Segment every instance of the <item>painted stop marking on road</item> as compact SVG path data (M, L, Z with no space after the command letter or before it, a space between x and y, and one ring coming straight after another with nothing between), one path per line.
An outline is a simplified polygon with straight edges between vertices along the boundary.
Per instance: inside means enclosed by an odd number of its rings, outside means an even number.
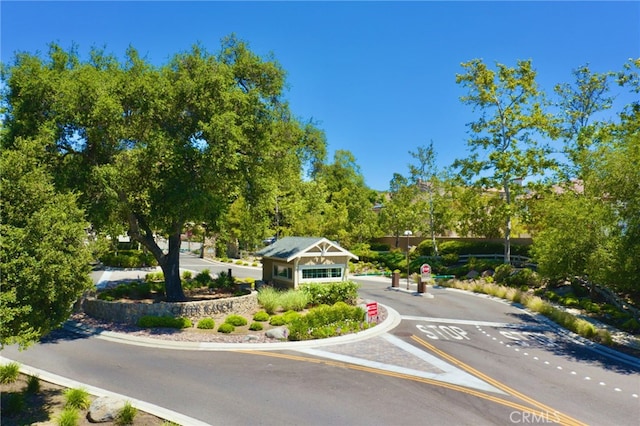
M429 338L433 340L471 340L468 336L466 331L459 327L450 325L422 325L420 324L415 326Z

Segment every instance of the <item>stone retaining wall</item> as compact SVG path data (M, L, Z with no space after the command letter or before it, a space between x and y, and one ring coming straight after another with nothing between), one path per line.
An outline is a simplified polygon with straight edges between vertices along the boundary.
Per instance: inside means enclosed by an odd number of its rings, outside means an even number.
M195 323L200 319L230 314L244 315L252 313L258 309L257 292L253 292L248 295L221 299L173 303L164 302L156 303L132 303L112 302L91 298L83 299L82 308L87 315L98 319L135 325L142 316L160 316L183 317L188 318Z

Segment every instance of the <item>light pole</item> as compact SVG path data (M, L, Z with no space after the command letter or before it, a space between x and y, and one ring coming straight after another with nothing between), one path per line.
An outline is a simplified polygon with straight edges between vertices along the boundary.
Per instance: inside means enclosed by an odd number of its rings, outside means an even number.
M409 278L410 265L409 264L409 238L412 234L412 231L408 230L407 229L404 233L404 234L407 238L406 256L407 266L407 290L409 290L410 289Z

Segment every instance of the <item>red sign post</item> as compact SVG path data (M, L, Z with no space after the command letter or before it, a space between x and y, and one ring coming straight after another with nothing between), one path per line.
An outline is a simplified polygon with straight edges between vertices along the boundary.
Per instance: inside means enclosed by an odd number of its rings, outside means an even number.
M366 304L368 317L370 319L378 316L378 306L377 302L370 302Z

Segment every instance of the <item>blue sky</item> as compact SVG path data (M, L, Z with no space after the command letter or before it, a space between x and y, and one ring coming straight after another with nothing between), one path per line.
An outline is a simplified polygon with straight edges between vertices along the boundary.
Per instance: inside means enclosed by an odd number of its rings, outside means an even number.
M261 55L272 53L287 72L288 89L286 96L295 115L304 120L313 119L326 133L331 161L334 150L344 149L353 152L369 187L386 190L394 172L408 175L409 153L433 140L439 166L445 167L466 154L467 124L479 116L458 100L465 93L455 83L455 74L463 71L459 64L479 57L489 64L498 62L513 66L518 59L532 59L541 87L550 94L555 83L571 82L571 70L586 63L596 72L618 71L628 59L640 57L640 2L205 2L86 2L40 2L3 0L0 4L1 22L1 58L3 63L10 62L17 51L46 52L49 42L56 42L66 49L75 42L84 58L91 46L106 47L107 51L121 57L130 44L152 63L162 65L175 53L187 50L197 41L215 53L221 38L231 33L248 42L252 50ZM621 93L617 100L616 110L631 99Z

